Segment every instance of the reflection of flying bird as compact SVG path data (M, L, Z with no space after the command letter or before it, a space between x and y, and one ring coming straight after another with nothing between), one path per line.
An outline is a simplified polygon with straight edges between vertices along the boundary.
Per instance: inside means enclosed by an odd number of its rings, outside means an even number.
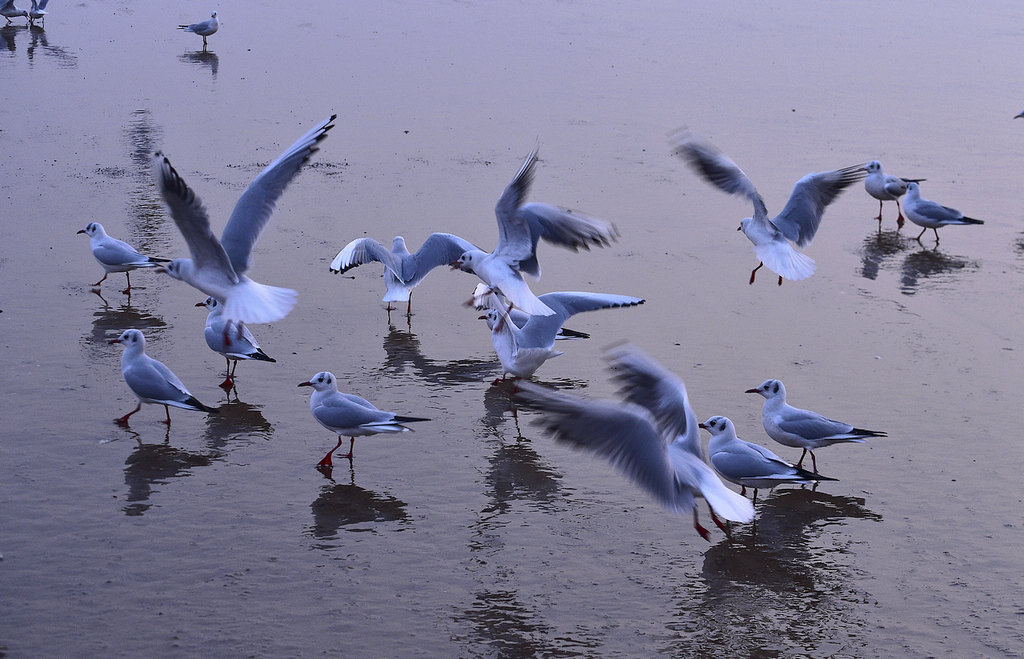
M90 240L90 248L93 255L105 271L103 278L91 286L99 287L110 272L125 272L127 281L127 287L123 292L127 293L131 291L130 271L139 268L153 268L169 261L168 259L149 257L142 254L126 242L113 238L106 234L102 225L97 222L92 222L76 233L88 235Z
M904 208L908 219L919 226L923 227L922 232L915 238L919 241L929 227L934 231L937 244L939 241L937 228L950 225L985 224L982 220L967 217L961 212L957 210L920 197L919 187L918 183L909 183Z
M733 521L750 522L755 512L750 501L727 488L707 463L701 447L697 420L690 406L683 382L636 348L620 345L608 352L612 377L620 386L620 394L627 403L593 401L528 382L521 383L518 397L528 405L545 412L540 423L559 440L590 451L604 457L668 509L677 513L692 512L695 528L702 537L709 539L708 531L698 521L696 498L702 496L707 500L715 523L725 530L715 513Z
M350 451L344 457L351 460L355 437L387 433L408 432L412 430L400 424L430 420L425 418L402 416L376 408L372 403L356 395L339 392L335 376L329 372L319 372L308 381L299 383L298 387L309 386L315 388L310 400L310 410L316 421L339 436L335 447L330 450L318 464L318 466L332 466L332 455L341 445L344 436L350 436Z
M207 213L200 200L173 168L167 158L158 152L155 159L159 188L174 220L189 247L192 259L176 259L166 266L165 271L174 278L182 280L223 303L225 320L252 323L270 323L284 318L295 305L298 293L294 290L264 285L251 280L244 274L249 268L253 246L269 220L279 197L303 165L318 149L318 145L326 136L336 116L332 115L308 132L265 168L248 186L239 198L219 240L212 233Z
M390 252L382 244L370 238L356 239L347 244L335 257L330 265L330 271L337 274L343 273L354 267L375 261L383 263L386 293L382 300L387 303L388 311L392 309L391 302L407 301L407 313L411 313L411 292L434 267L449 265L467 251L476 248L472 244L453 234L432 233L415 253L410 253L402 236L395 236Z
M745 494L747 486L754 489L753 500L756 504L758 489L771 489L778 485L786 483L815 483L819 481L835 479L814 474L785 461L767 448L743 440L737 437L734 425L730 419L720 416L715 416L698 425L712 433L708 446L709 459L716 472L725 479L742 487L741 494Z
M192 24L186 25L179 25L178 28L179 29L199 35L203 38L203 43L204 49L207 45L207 37L217 32L219 26L219 22L217 18L217 11L212 11L210 19Z
M120 424L127 424L128 418L141 409L142 403L161 404L165 406L166 420L163 422L170 426L169 406L190 410L217 413L218 409L205 406L190 393L180 379L163 363L145 354L145 339L143 333L136 329L128 329L110 343L119 343L125 346L121 361L122 374L126 382L140 402L134 410L114 421Z
M811 456L814 474L818 473L813 450L839 443L862 443L872 437L886 437L888 433L857 428L847 423L833 420L811 411L793 407L786 403L786 388L780 380L770 379L753 389L749 389L744 393L756 393L766 398L762 410L762 420L765 431L774 440L784 445L804 449L796 466L801 467L805 455L809 452Z
M495 210L499 231L498 242L493 252L489 253L474 247L465 251L452 265L475 274L490 287L498 290L522 311L534 315L549 315L554 312L536 297L522 277L522 271L539 279L541 271L536 254L536 246L540 239L576 251L594 246L606 246L618 238L618 231L613 225L558 207L541 203L523 203L528 193L537 157L536 147L527 157L519 171L505 189L498 201Z
M229 389L233 384L233 376L239 360L256 360L270 362L277 362L264 352L251 332L243 322L236 322L231 327L223 315L222 306L214 297L208 297L204 302L196 303L196 307L205 307L209 309L204 332L205 339L210 349L224 356L227 363L227 373L225 381L219 385L223 388Z
M672 152L688 162L695 171L709 183L725 192L745 196L753 202L755 216L742 220L739 228L753 244L760 263L751 273L750 283L753 284L757 270L764 265L779 275L779 286L783 279L798 280L810 277L815 271L815 263L811 258L796 250L791 242L802 248L810 244L819 226L826 208L847 187L865 176L863 166L857 165L833 171L807 174L796 183L785 208L773 219L769 219L764 201L751 180L734 162L712 145L684 134L674 140Z
M883 201L895 201L898 209L898 216L897 223L898 227L902 227L904 223L903 215L899 200L907 191L907 185L912 182L920 182L926 179L907 179L888 174L883 171L882 164L877 160L872 160L865 165L866 176L864 180L865 188L869 195L879 200L879 214L877 219L881 225Z

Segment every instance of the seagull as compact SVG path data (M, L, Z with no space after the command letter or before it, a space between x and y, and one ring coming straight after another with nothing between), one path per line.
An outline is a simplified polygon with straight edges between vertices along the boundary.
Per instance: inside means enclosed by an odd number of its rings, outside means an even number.
M774 219L769 220L766 205L753 183L735 163L711 144L696 139L685 133L674 141L673 152L679 157L687 161L695 171L709 183L727 193L744 195L754 203L754 217L742 220L739 228L753 244L760 263L751 273L749 284L753 284L757 270L764 265L779 275L778 284L782 284L782 279L800 280L810 277L815 271L815 263L811 258L796 250L791 243L803 248L809 244L817 231L826 208L847 187L865 176L863 164L832 171L807 174L797 182L785 207Z
M199 35L203 38L203 45L205 50L207 43L207 37L216 33L219 27L219 22L217 18L217 11L212 11L210 19L192 24L186 25L179 25L178 28L179 29ZM42 0L44 3L48 0Z
M908 184L912 182L920 182L927 179L908 179L884 173L881 162L877 160L872 160L865 165L866 177L864 181L865 188L869 195L879 200L879 214L877 218L881 226L883 201L895 201L898 209L898 216L897 223L898 227L902 227L904 223L903 215L900 205L899 198L906 193Z
M28 15L29 17L29 21L32 22L36 19L42 19L45 25L45 16L47 13L45 10L49 0L31 0L31 8Z
M310 399L310 410L317 422L327 429L338 434L338 442L317 465L323 467L332 467L332 454L341 446L344 436L350 436L350 451L343 457L351 460L355 437L386 433L410 432L412 430L400 424L414 422L429 421L430 419L397 415L392 412L382 411L366 400L356 395L338 392L336 379L333 373L324 371L316 374L310 380L299 383L299 387L310 386L315 390Z
M262 350L254 336L245 324L241 322L235 323L233 328L228 326L228 322L224 319L221 305L214 297L207 297L205 301L194 305L198 307L205 307L209 309L204 332L205 339L210 349L224 356L227 363L226 379L219 386L229 390L233 385L233 376L239 360L256 360L276 363L276 359L270 357Z
M758 488L771 489L780 484L787 483L808 483L835 479L814 474L785 461L767 448L743 440L737 437L734 425L730 419L722 416L714 416L698 426L711 432L708 448L711 463L717 473L724 479L742 486L741 495L745 495L747 486L753 488L753 503L756 504Z
M811 455L814 474L818 474L813 450L839 443L864 443L868 437L887 437L887 432L862 429L843 422L832 420L814 412L793 407L786 403L786 389L781 381L770 378L754 389L749 389L744 392L758 394L766 398L762 410L762 422L765 430L772 439L784 445L804 449L795 467L802 467L802 462L807 452Z
M473 273L493 289L497 289L519 309L532 315L552 315L553 311L537 298L522 277L522 271L539 280L541 271L536 254L536 247L539 239L576 251L594 246L607 246L619 236L618 230L611 224L581 215L573 211L542 203L523 204L531 184L538 151L536 146L529 154L517 174L504 190L496 205L495 211L499 232L498 243L491 254L475 247L466 250L451 266Z
M715 513L731 521L750 522L755 512L750 501L725 486L706 461L700 442L697 420L690 406L683 382L636 348L627 345L613 348L608 354L613 379L621 385L620 394L626 402L593 401L528 382L521 383L517 396L528 405L544 412L541 424L558 440L595 453L605 458L670 511L678 513L692 512L695 530L708 541L709 533L698 521L696 498L703 496L707 501L716 524L728 532Z
M26 10L17 8L14 4L14 0L6 0L0 7L0 15L7 19L7 25L11 25L13 18L22 16L29 20L29 12Z
M640 305L646 301L641 298L612 294L577 292L555 292L541 295L539 299L555 312L547 316L532 316L514 309L509 314L504 299L493 293L482 295L485 285L479 284L474 295L474 302L478 308L483 307L486 312L478 319L485 320L492 333L492 343L503 368L503 377L509 373L518 378L528 378L547 360L564 353L553 349L566 319L578 313L600 309ZM570 330L571 334L581 334Z
M148 356L145 352L145 339L143 333L136 329L127 329L118 338L110 340L111 344L119 343L125 346L121 361L121 371L126 382L139 401L137 408L114 421L119 424L127 426L129 417L139 411L143 403L161 404L165 406L166 420L163 422L170 426L169 406L210 413L219 413L218 409L205 406L193 396L177 376L163 363Z
M161 263L168 263L169 259L150 257L143 255L130 245L120 240L111 237L106 234L103 226L97 222L91 222L76 233L89 235L91 252L105 271L103 278L91 286L98 288L110 272L125 272L127 281L127 288L122 292L129 293L131 288L129 271L140 268L159 268Z
M330 265L330 271L339 275L354 267L375 261L383 263L386 293L382 301L386 303L388 311L392 310L391 302L407 301L407 315L411 315L411 292L433 268L450 264L468 250L478 249L471 243L455 235L446 233L431 233L414 255L410 253L402 236L395 236L390 253L380 242L369 238L356 239L347 244L335 257Z
M1024 110L1023 110L1017 114L1013 117L1014 119L1019 118L1024 118Z
M298 293L293 290L260 284L244 276L250 265L252 248L269 220L278 198L303 165L318 149L318 145L326 136L336 116L332 115L308 132L271 163L248 185L236 204L219 242L211 231L207 213L200 200L160 152L155 155L158 185L173 218L189 247L191 259L175 259L164 268L165 272L176 279L182 280L222 303L225 320L232 322L259 323L275 322L285 317L295 305Z
M930 228L934 231L937 244L939 240L937 228L950 225L984 224L984 221L965 216L962 212L939 204L921 197L918 183L913 182L907 185L907 194L904 206L907 218L913 223L923 227L922 232L915 238L919 243L923 234Z

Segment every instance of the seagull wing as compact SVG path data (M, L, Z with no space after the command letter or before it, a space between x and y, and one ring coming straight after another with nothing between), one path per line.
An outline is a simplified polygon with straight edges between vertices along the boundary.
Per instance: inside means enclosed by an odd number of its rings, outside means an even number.
M238 200L221 237L221 243L237 274L242 274L249 268L251 251L260 233L269 220L278 198L300 169L318 149L317 144L324 139L331 128L336 115L332 115L304 135L264 169L249 185Z
M369 238L360 238L350 242L338 253L332 261L329 268L333 273L341 274L355 267L372 262L380 262L399 279L400 267L398 257L376 240Z
M238 277L223 247L211 231L209 219L201 201L178 174L163 153L157 152L155 158L157 172L158 186L174 220L188 246L192 258L198 268L211 268L221 272L232 283L238 283Z
M528 405L545 412L540 423L558 440L592 452L604 458L670 510L681 512L693 509L693 499L688 489L679 487L666 454L665 443L649 417L642 409L635 406L588 400L525 381L520 383L517 397Z
M417 283L423 279L432 269L439 266L448 265L455 261L465 252L472 249L477 249L475 245L455 235L446 233L432 233L415 253L404 259L399 277L408 284Z
M825 208L834 201L841 192L851 184L863 180L866 174L861 164L833 171L807 174L797 182L785 207L772 222L788 239L803 247L810 243L819 227Z
M520 169L504 190L495 207L495 212L498 225L498 241L493 253L509 263L513 263L530 258L533 250L529 224L524 216L520 215L519 211L529 191L537 158L538 151L537 146L529 153Z
M754 206L754 218L767 218L767 211L763 200L750 178L728 157L711 144L685 134L673 144L673 153L689 163L693 170L708 182L726 193L744 196L751 200Z
M530 254L528 258L520 259L519 269L535 277L540 277L540 269L536 254L536 246L539 239L575 251L582 249L588 250L593 246L605 247L620 236L616 226L604 221L590 217L574 211L543 203L529 203L521 206L517 212L518 216L527 223L530 233Z

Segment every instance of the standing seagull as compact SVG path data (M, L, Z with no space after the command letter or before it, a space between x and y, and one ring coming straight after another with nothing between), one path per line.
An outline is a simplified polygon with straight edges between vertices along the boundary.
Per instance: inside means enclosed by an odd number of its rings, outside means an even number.
M964 216L963 212L920 197L919 184L912 182L908 186L904 208L908 219L919 226L923 227L922 231L916 238L918 243L929 227L934 230L937 244L939 240L937 228L950 225L984 224L984 221Z
M431 233L415 254L410 253L402 236L395 236L390 253L380 242L369 238L356 239L347 244L335 257L330 265L330 271L339 275L354 267L375 261L383 263L386 293L382 300L387 304L387 310L392 311L391 302L407 301L407 315L411 315L411 292L433 268L443 265L449 265L468 250L476 249L474 245L455 235L446 233Z
M219 413L218 409L205 406L192 395L178 377L161 362L145 354L145 339L143 333L136 329L128 329L110 343L119 343L125 346L121 361L121 371L126 382L139 401L137 407L131 412L115 420L117 424L127 425L129 417L139 411L143 403L161 404L165 406L166 418L165 423L170 426L169 406L210 413Z
M697 420L690 406L683 382L637 349L629 346L619 346L608 353L612 376L619 384L624 403L593 401L528 382L522 383L518 396L530 406L546 412L540 423L558 440L595 453L605 458L668 509L677 513L692 512L694 527L704 539L709 540L708 530L699 524L696 497L705 497L714 520L726 533L728 528L717 519L716 513L731 521L748 522L755 516L751 502L726 487L707 463L701 446Z
M167 259L145 256L130 245L107 235L102 225L97 222L92 222L76 233L89 235L91 253L105 271L103 278L91 286L98 288L110 272L125 272L127 281L127 287L123 292L128 294L131 290L129 271L139 268L153 268L170 261Z
M315 390L310 399L310 410L317 422L338 435L338 442L317 465L332 467L332 454L341 446L344 436L350 436L350 451L343 457L351 460L355 437L387 433L411 432L402 423L429 421L430 419L397 415L392 412L382 411L366 400L356 395L338 392L335 376L330 372L319 372L308 381L298 383L299 387L310 386Z
M864 181L865 188L869 195L879 200L879 214L876 218L881 226L883 201L895 201L898 209L898 216L897 223L898 227L903 227L904 219L900 205L899 198L905 194L909 183L922 181L926 179L907 179L884 173L881 162L876 159L865 164L866 177Z
M710 461L716 472L725 479L742 487L741 495L745 495L747 486L753 488L753 502L755 505L759 487L771 489L780 484L787 483L817 483L818 481L835 479L814 474L787 462L765 447L745 441L737 437L732 421L726 417L714 416L698 426L712 433L708 446Z
M175 222L189 247L192 259L175 259L163 269L172 277L183 281L222 302L224 318L227 322L266 323L275 322L285 317L295 305L298 293L294 290L264 285L251 280L244 274L249 268L252 249L261 232L268 222L278 199L305 162L318 150L318 145L326 136L337 115L333 115L308 132L271 163L251 182L239 198L219 240L212 233L207 213L200 200L178 174L164 155L158 152L155 157L159 188Z
M475 247L467 250L451 265L475 274L490 287L498 290L521 310L532 315L550 315L554 312L536 297L522 277L522 271L539 280L541 271L536 254L537 243L542 238L548 242L576 251L594 246L607 246L619 236L617 229L611 224L551 205L540 203L524 203L530 187L537 158L536 146L526 158L521 168L499 198L495 210L499 232L498 242L493 252L489 253Z
M262 350L254 336L244 323L238 322L232 327L228 327L228 323L224 318L221 305L214 297L208 297L204 302L198 303L194 306L208 308L210 312L207 318L204 333L204 337L210 349L223 355L227 361L226 379L219 386L228 390L234 385L233 376L239 360L256 360L276 363L276 359L270 357Z
M863 164L832 171L808 174L797 182L785 207L774 219L769 220L765 203L750 179L733 161L711 144L684 134L674 141L673 152L690 164L693 169L709 183L727 193L743 195L752 201L754 208L754 217L742 219L739 227L752 243L760 263L751 273L749 284L753 284L757 270L764 265L779 275L778 284L782 284L782 279L799 280L812 276L816 266L812 259L794 248L791 242L802 248L809 245L819 227L825 209L847 187L865 176Z
M217 11L212 11L210 19L200 22L188 25L179 25L178 28L179 29L199 35L203 38L203 46L205 51L207 44L207 37L217 32L219 26L219 22L217 18ZM43 0L45 3L47 0Z
M11 25L13 18L22 16L30 20L29 13L27 10L17 8L14 4L14 0L6 0L0 7L0 15L7 19L7 25Z
M804 449L796 466L801 467L805 455L809 452L811 456L814 474L818 474L813 450L839 443L862 443L871 437L886 437L888 433L857 428L846 423L830 419L814 412L790 406L786 402L786 389L781 381L770 378L754 389L748 389L745 393L759 394L765 398L762 410L762 420L764 429L771 438L784 445Z

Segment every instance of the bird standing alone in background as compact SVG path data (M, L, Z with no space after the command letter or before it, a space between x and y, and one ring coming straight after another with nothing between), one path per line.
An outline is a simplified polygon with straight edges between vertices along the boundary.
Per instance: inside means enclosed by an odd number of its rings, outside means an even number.
M212 11L210 19L197 23L185 25L183 24L178 26L179 29L199 35L203 38L203 48L206 49L207 45L207 37L217 32L219 25L216 11ZM43 0L44 3L48 0Z
M106 271L102 279L91 285L98 288L110 272L125 272L128 286L121 292L130 293L131 287L129 272L134 269L159 267L161 263L168 263L169 259L150 257L141 254L133 247L123 241L108 236L100 222L92 222L76 233L89 235L91 252L95 258Z
M919 226L923 227L922 232L915 238L919 243L921 238L929 228L933 229L938 244L939 240L937 228L950 225L984 224L984 221L965 216L962 212L957 210L920 197L919 186L917 182L911 182L908 186L904 209L909 220Z
M873 197L879 201L879 214L876 218L881 226L883 201L895 201L898 209L898 216L897 223L898 227L903 227L904 219L900 205L899 198L905 194L909 183L922 181L926 179L907 179L884 173L881 162L876 159L865 164L866 177L864 181L866 191Z

